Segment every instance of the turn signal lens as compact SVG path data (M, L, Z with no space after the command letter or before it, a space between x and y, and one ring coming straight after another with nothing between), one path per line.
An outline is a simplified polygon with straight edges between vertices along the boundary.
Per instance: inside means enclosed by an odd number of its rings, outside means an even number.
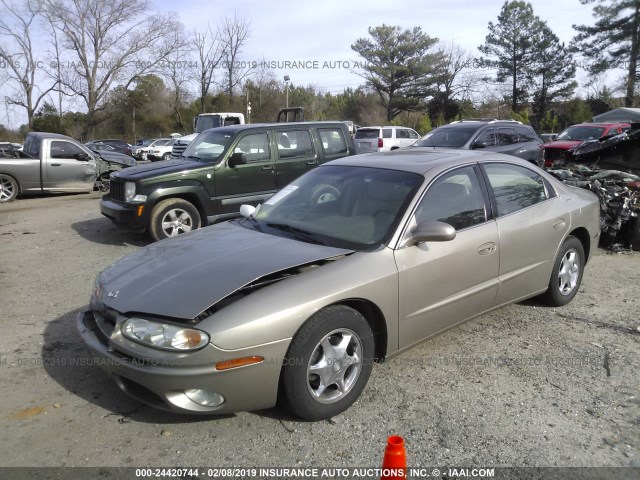
M250 365L260 363L264 361L264 357L258 356L250 356L248 357L244 357L217 362L215 365L216 370L226 370Z

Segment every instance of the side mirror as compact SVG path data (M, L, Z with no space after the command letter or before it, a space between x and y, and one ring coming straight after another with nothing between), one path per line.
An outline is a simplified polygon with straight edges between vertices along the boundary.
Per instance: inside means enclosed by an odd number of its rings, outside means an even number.
M413 242L416 244L430 241L435 242L450 241L456 238L456 231L454 227L446 223L438 221L430 221L418 224L416 228L411 233Z
M551 135L550 139L553 141L556 140L557 136L558 138L558 134L555 134Z
M238 165L246 164L246 157L244 153L240 152L236 152L231 155L228 160L228 166L232 168L236 167Z
M75 155L76 160L81 161L87 161L91 158L90 157L87 153L79 153Z
M479 149L486 148L487 144L485 143L487 142L477 141L472 144L472 149Z
M247 218L251 218L257 211L256 207L246 204L242 204L240 208L240 213L242 217Z

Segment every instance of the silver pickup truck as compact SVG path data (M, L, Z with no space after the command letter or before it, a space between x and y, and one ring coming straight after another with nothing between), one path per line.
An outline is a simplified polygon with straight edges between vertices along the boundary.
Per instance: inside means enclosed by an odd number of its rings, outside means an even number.
M108 190L110 173L123 167L135 165L135 160L125 155L115 157L111 154L106 156L100 152L91 150L69 137L57 134L40 132L30 132L25 139L23 150L1 149L0 154L0 203L12 201L19 194L90 192L97 188L104 191Z

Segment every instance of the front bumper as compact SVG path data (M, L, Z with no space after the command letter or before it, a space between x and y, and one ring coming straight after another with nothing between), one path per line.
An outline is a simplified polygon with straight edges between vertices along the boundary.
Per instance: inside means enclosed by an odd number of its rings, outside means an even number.
M224 351L211 344L192 354L188 353L157 352L159 358L149 358L148 353L156 353L153 349L129 342L135 349L147 351L147 355L133 356L124 352L108 338L91 310L79 312L77 319L78 330L95 364L99 366L111 376L120 389L133 398L157 408L180 413L214 415L269 408L276 404L279 378L282 364L290 339L239 351ZM250 355L260 355L266 359L262 363L223 371L215 370L215 362ZM184 391L196 389L216 392L224 398L224 403L214 407L203 406L191 400ZM116 324L115 330L120 330Z
M124 204L112 201L107 195L100 200L100 209L102 214L117 224L129 227L138 230L144 230L147 228L148 220L148 213L146 207L143 210L142 215L138 216L139 204Z

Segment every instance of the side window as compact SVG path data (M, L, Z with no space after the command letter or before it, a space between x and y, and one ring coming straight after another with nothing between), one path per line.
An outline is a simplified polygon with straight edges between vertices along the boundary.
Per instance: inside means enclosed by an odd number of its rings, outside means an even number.
M499 128L497 131L496 138L498 145L504 146L506 145L510 145L518 143L518 136L514 128Z
M287 158L306 157L314 156L314 152L309 131L303 130L288 130L276 132L279 158L283 159Z
M508 164L496 164L485 164L484 167L497 204L498 216L503 216L544 201L548 198L543 180L541 176L535 172L527 168L521 166Z
M420 223L428 221L440 221L450 224L457 230L467 228L485 222L486 218L485 205L481 190L473 167L469 166L457 169L442 176L431 185L420 202L416 212L416 221Z
M519 136L519 143L524 143L529 142L536 141L536 137L534 136L534 132L530 131L528 128L524 127L517 127L516 129Z
M409 137L409 135L408 130L404 129L396 129L396 138L401 139L408 139Z
M342 134L341 130L337 129L325 129L318 129L318 133L325 153L330 155L343 153L347 154L347 146L346 141Z
M479 135L473 145L487 147L492 147L496 145L495 133L495 129L487 129Z
M382 137L385 138L393 138L393 130L389 128L384 128L386 129L382 129ZM397 132L396 130L396 134L397 136Z
M67 141L52 141L50 145L50 158L57 159L78 159L81 154L87 153L74 144Z
M417 139L416 140L420 138L420 135L415 131L410 129L409 128L408 133L409 138L413 139Z
M238 143L235 148L234 153L245 153L246 163L250 163L270 160L268 141L268 137L267 133L255 133L253 134L249 134L243 137Z

